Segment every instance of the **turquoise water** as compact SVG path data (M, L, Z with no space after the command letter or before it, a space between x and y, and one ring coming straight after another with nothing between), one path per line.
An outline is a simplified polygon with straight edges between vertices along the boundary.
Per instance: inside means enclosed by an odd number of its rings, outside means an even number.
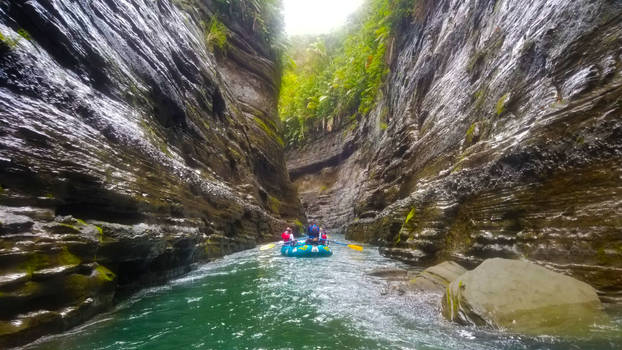
M281 258L278 246L265 252L257 249L236 254L202 266L195 271L164 286L143 291L124 302L111 312L95 319L88 324L65 334L42 340L27 349L101 349L418 349L622 349L622 312L616 312L611 325L594 327L591 338L565 339L549 337L533 338L449 324L440 315L438 296L426 294L401 296L387 292L387 281L365 274L378 268L403 267L400 263L381 257L375 248L367 247L363 253L340 246L333 246L334 257L322 259Z

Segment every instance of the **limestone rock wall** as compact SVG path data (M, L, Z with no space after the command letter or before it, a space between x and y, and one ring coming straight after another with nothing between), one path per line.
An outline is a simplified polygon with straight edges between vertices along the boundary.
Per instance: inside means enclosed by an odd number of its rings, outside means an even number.
M210 1L131 0L27 1L1 0L0 11L0 347L23 344L42 335L70 328L109 306L119 292L162 281L187 271L193 262L211 259L272 239L285 224L305 217L286 171L282 143L277 133L276 99L278 95L279 67L266 34L254 27L253 15L242 11L222 11L219 17L227 29L227 46L223 49L207 48L209 22L222 3Z
M390 54L391 72L376 109L350 133L345 129L325 136L319 142L288 153L289 167L305 205L321 214L314 218L346 231L347 238L381 245L384 254L416 264L428 264L450 258L472 267L488 257L526 258L572 275L595 286L606 300L620 300L622 287L622 79L622 4L618 1L570 1L445 0L417 2L412 18L405 21ZM330 183L322 182L330 172ZM322 151L329 144L331 152Z

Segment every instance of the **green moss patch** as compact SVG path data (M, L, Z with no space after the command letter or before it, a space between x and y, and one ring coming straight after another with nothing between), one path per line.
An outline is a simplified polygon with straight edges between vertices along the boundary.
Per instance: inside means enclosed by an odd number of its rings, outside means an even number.
M59 250L48 253L46 252L33 252L26 261L18 267L30 275L36 271L57 266L66 266L79 265L82 260L70 252L67 247L63 247Z
M408 214L405 220L404 224L408 224L409 221L414 217L415 213L415 208L413 207Z
M67 247L63 247L60 253L57 257L57 263L62 266L67 265L79 265L81 262L80 258L79 258L71 253L69 251Z
M98 232L98 239L100 243L104 241L104 236L103 229L100 227L96 225L93 225Z
M255 116L253 119L261 128L265 133L277 142L282 146L286 145L285 144L282 138L270 127L260 118Z
M473 134L475 130L476 126L476 123L473 123L469 128L466 133L465 139L467 144L468 145L472 144L473 140Z
M278 199L274 197L269 195L268 198L268 205L271 211L276 214L279 214L281 203Z
M10 49L15 48L19 41L19 39L14 39L5 35L1 32L0 33L0 47L3 46L4 46Z
M89 275L79 274L72 274L66 277L63 286L65 288L64 292L67 298L71 300L78 301L100 294L100 291L116 281L116 275L105 266L99 265L91 271L93 272Z
M91 277L80 274L72 274L66 278L64 282L65 292L65 296L73 300L83 300L90 296L93 288L91 281Z
M103 265L99 265L95 270L98 274L98 275L101 280L109 282L113 282L116 278L116 274L115 274L110 270L104 266Z
M473 96L475 109L478 111L481 111L483 107L487 97L488 93L488 89L484 87L483 87L479 89L473 94Z
M486 57L487 53L485 50L482 50L477 52L469 58L469 60L467 64L467 68L466 68L468 73L472 73L478 65L483 63Z
M407 227L408 223L415 217L416 211L415 207L412 207L408 214L407 215L399 231L394 240L394 244L399 244L401 241L401 234L405 227Z
M205 34L205 39L207 46L212 52L217 51L225 51L228 45L228 39L229 31L225 25L219 20L215 17L213 17L210 22L210 25L208 29Z
M24 263L19 266L20 269L25 271L29 276L36 271L49 267L51 265L50 258L47 254L36 252L28 258Z
M17 30L17 33L23 38L29 41L32 41L32 38L29 32L22 28L21 28Z
M76 234L77 234L81 233L80 229L76 226L70 224L62 223L58 223L57 226L63 227L69 229L70 232ZM66 231L68 230L64 230L62 231ZM56 231L59 233L61 232Z
M509 98L509 93L505 93L497 102L496 107L496 112L497 116L501 116L504 112Z

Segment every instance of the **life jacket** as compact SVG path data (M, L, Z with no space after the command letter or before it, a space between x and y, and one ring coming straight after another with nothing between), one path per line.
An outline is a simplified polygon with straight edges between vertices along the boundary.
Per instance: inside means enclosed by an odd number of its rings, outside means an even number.
M328 245L328 242L326 233L321 233L319 241L321 243L319 244Z
M290 232L289 234L286 230L285 232L283 232L281 236L284 242L288 242L290 239Z

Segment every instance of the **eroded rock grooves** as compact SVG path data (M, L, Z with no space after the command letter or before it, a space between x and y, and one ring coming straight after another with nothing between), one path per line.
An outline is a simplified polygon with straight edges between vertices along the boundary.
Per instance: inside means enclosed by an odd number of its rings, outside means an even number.
M385 254L415 264L430 264L450 258L472 268L487 257L526 258L571 275L596 287L604 300L620 300L622 285L622 3L615 1L565 1L445 0L419 2L412 17L404 21L391 54L391 72L376 109L351 132L346 128L321 137L319 141L288 152L288 167L311 218L345 231L347 238L377 244Z
M276 99L278 92L278 64L267 40L253 25L253 15L239 11L225 11L218 16L228 29L228 47L211 52L206 46L206 27L218 7L213 1L124 0L120 1L0 1L0 215L0 348L22 344L48 333L66 330L110 306L117 292L165 280L188 270L190 264L254 246L257 242L271 238L288 221L305 219L286 171L281 143L276 133Z

